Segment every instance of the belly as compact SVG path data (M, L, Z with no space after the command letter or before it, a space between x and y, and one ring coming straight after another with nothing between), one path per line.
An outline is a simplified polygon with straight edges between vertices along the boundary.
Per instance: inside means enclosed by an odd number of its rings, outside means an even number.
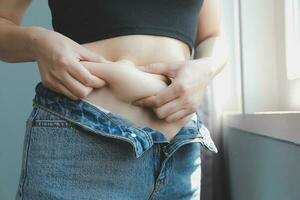
M151 109L137 106L131 104L134 100L153 95L168 86L168 82L165 77L140 71L134 66L160 62L166 62L186 60L190 58L190 53L189 48L185 43L170 37L147 35L126 35L89 43L81 44L85 47L99 54L114 63L110 64L86 62L81 62L96 75L102 78L108 83L107 87L95 89L83 100L99 108L103 108L130 120L140 126L147 126L163 133L169 141L171 140L190 118L186 118L170 123L162 119L157 118Z

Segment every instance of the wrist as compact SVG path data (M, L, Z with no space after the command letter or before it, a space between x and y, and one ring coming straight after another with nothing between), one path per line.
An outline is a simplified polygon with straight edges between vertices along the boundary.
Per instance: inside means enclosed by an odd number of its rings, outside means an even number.
M215 76L216 72L216 63L215 63L213 58L209 57L202 57L204 58L200 58L194 59L194 62L198 63L195 65L199 66L201 72L200 73L205 75L205 77L206 77L210 80Z
M223 35L222 33L221 35L213 36L203 41L196 46L194 54L194 59L198 60L198 59L207 61L210 71L211 77L214 78L217 74L221 72L227 63L228 59L228 47Z
M42 27L36 26L33 26L29 27L23 27L25 34L26 39L25 41L26 49L27 49L29 53L32 58L32 59L36 60L39 47L39 37L46 29Z

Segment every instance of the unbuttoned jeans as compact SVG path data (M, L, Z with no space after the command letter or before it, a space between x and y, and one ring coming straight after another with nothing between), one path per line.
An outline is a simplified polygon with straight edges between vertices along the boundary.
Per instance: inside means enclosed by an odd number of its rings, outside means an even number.
M200 200L201 162L200 154L203 146L217 154L217 149L211 138L208 130L203 124L196 113L193 117L176 135L171 141L167 140L163 133L148 127L142 127L119 115L97 107L81 99L77 100L72 100L63 95L49 89L40 82L35 87L36 94L33 100L33 108L26 122L26 130L24 140L21 173L18 188L16 195L16 200L157 200Z

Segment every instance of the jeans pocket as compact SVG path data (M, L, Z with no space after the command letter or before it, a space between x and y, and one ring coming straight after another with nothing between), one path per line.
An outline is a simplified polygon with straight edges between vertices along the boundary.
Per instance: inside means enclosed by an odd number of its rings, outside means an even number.
M32 127L72 127L73 125L72 123L57 115L53 114L50 112L40 107L36 106L35 106L37 110L36 113L36 115L32 118L31 123L32 123Z

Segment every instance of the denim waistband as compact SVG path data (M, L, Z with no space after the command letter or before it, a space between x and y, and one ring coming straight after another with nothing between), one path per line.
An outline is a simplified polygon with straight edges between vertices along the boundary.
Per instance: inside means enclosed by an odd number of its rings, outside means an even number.
M42 82L38 82L35 88L36 96L32 99L33 104L41 107L71 122L98 134L130 142L136 151L136 156L138 157L155 143L166 143L168 144L174 140L191 140L196 138L205 146L210 150L217 153L218 151L210 136L208 129L204 125L195 112L191 120L185 124L171 141L168 141L162 132L158 131L146 126L140 126L129 120L115 113L110 112L106 109L97 107L85 100L81 99L73 100L61 94L49 89L42 84Z

